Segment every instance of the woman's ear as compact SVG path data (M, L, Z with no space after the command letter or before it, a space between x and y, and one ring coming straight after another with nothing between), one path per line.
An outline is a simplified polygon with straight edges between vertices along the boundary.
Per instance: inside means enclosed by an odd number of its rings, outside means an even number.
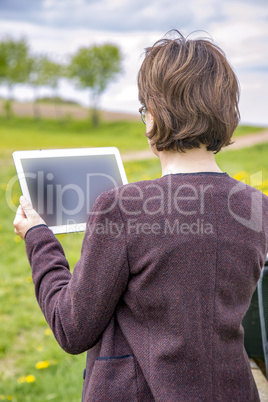
M147 111L146 114L146 131L147 133L151 131L153 127L154 121L153 117L149 111Z

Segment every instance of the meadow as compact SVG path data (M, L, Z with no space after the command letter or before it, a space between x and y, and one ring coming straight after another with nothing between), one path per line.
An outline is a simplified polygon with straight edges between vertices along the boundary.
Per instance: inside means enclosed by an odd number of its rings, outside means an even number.
M16 118L6 119L0 116L0 241L0 401L31 402L55 401L60 402L75 402L81 400L82 386L83 381L82 376L86 358L85 354L75 356L67 355L57 344L36 302L30 269L25 252L24 243L14 232L12 223L20 194L18 182L12 183L12 179L16 177L11 155L13 151L25 149L83 147L102 146L117 146L122 153L134 150L138 151L148 148L142 123L125 121L113 122L102 122L99 127L93 128L89 121L76 121L71 119L61 122L54 120L35 121L29 118ZM262 185L257 183L258 187L268 195L268 143L239 150L228 150L216 156L220 168L238 179L253 185L255 174L261 172L263 177ZM159 161L155 159L125 162L125 167L129 182L159 177L161 173ZM83 234L73 233L66 235L58 235L72 269L79 257ZM261 128L240 127L235 135L245 135L262 130Z

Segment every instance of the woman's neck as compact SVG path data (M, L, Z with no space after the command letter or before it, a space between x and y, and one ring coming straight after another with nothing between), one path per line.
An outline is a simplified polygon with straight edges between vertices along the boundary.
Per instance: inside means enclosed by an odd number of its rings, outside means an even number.
M186 152L170 151L155 151L156 155L160 158L162 169L162 176L169 174L182 173L209 172L222 172L216 163L214 155L212 151L207 151L205 144L200 146L202 147L189 150L184 151Z

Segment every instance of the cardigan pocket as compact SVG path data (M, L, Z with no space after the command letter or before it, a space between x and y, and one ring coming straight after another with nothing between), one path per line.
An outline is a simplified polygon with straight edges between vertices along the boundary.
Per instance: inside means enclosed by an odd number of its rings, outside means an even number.
M97 358L94 364L89 383L87 401L137 401L137 382L134 357L132 354L129 355L101 357Z

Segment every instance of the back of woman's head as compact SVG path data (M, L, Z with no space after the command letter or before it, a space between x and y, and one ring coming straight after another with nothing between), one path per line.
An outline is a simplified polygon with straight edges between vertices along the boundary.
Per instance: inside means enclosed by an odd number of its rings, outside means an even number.
M158 151L167 150L185 151L187 149L198 148L201 144L205 144L208 150L217 152L224 146L230 144L230 139L239 121L239 111L238 107L239 89L237 79L222 50L210 41L206 39L185 39L179 32L175 31L178 37L170 39L166 38L156 42L152 47L146 49L145 58L139 71L138 78L139 97L140 101L152 115L154 123L151 131L146 134L150 141L151 145L155 145Z

